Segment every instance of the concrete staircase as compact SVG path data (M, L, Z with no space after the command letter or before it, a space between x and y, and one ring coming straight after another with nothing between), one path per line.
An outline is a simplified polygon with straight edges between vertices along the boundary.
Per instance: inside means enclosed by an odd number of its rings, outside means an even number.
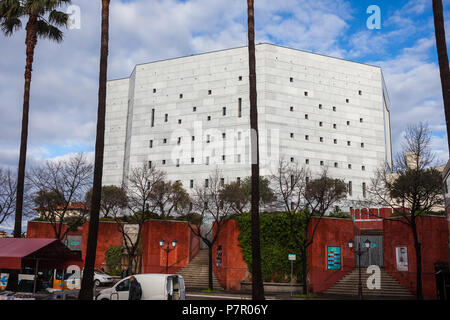
M196 257L185 267L178 272L178 274L182 275L185 281L185 287L188 289L208 289L208 281L209 277L208 272L208 250L200 250ZM213 290L223 290L219 282L213 272Z
M412 293L407 290L396 280L392 277L383 269L381 269L381 287L379 290L375 289L372 290L368 289L366 284L368 278L371 274L366 273L367 268L361 268L361 274L363 293L363 297L372 298L382 298L414 299ZM353 271L345 276L332 287L324 292L325 294L336 295L358 296L358 282L359 276L357 267Z

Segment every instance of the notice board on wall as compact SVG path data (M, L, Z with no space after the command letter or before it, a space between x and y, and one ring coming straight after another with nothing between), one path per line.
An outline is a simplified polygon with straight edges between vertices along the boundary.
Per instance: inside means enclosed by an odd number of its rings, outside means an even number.
M335 246L331 246L327 247L327 268L330 270L336 270L341 269L341 247Z

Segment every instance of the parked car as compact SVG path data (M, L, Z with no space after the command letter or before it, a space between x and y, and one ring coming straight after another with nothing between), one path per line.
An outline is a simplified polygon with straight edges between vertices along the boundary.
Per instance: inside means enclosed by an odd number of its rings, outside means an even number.
M114 279L111 276L100 270L96 269L94 272L94 285L98 287L102 285L111 285L114 283Z
M134 276L140 284L142 289L142 300L185 300L185 285L183 277L181 275L169 274L139 274ZM129 276L119 282L111 288L105 289L99 292L95 298L95 300L128 300L129 296L129 289L130 285Z

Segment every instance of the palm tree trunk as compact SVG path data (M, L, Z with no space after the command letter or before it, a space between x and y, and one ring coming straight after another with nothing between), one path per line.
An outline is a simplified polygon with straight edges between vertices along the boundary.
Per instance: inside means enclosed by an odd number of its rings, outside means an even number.
M17 182L16 208L14 229L13 234L14 238L21 238L22 234L22 227L23 205L26 160L27 146L28 130L29 112L30 92L32 73L32 69L34 57L34 53L37 42L37 24L36 26L37 17L32 15L31 14L26 26L26 38L25 42L26 46L26 64L24 76L24 88L23 109L22 118L21 139L19 159ZM6 290L17 291L18 287L18 274L17 270L11 270Z
M108 54L109 28L109 10L110 0L102 0L102 13L101 44L100 71L99 80L97 128L96 139L94 174L89 229L86 257L85 260L85 269L79 296L79 300L93 300L93 282L99 223L101 194L103 163L106 102L107 63Z
M450 74L449 65L446 42L445 33L443 10L442 0L433 0L433 10L435 30L435 34L438 58L440 71L441 83L443 94L444 110L445 114L447 131L448 141L448 148L450 153Z
M254 0L247 0L248 10L248 41L249 63L250 103L250 115L252 156L252 178L251 201L252 229L252 296L254 300L264 300L264 291L261 268L259 209L259 152L258 129L257 99L256 76L255 38L254 23Z

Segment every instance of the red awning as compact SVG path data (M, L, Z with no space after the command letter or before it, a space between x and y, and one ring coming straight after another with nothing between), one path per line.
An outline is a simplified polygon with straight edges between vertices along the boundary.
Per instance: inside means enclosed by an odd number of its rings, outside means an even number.
M65 265L69 261L76 261L82 260L63 244L56 239L26 238L0 238L0 269L21 269L26 266L33 267L36 261L39 259L39 266L51 268L59 268Z

